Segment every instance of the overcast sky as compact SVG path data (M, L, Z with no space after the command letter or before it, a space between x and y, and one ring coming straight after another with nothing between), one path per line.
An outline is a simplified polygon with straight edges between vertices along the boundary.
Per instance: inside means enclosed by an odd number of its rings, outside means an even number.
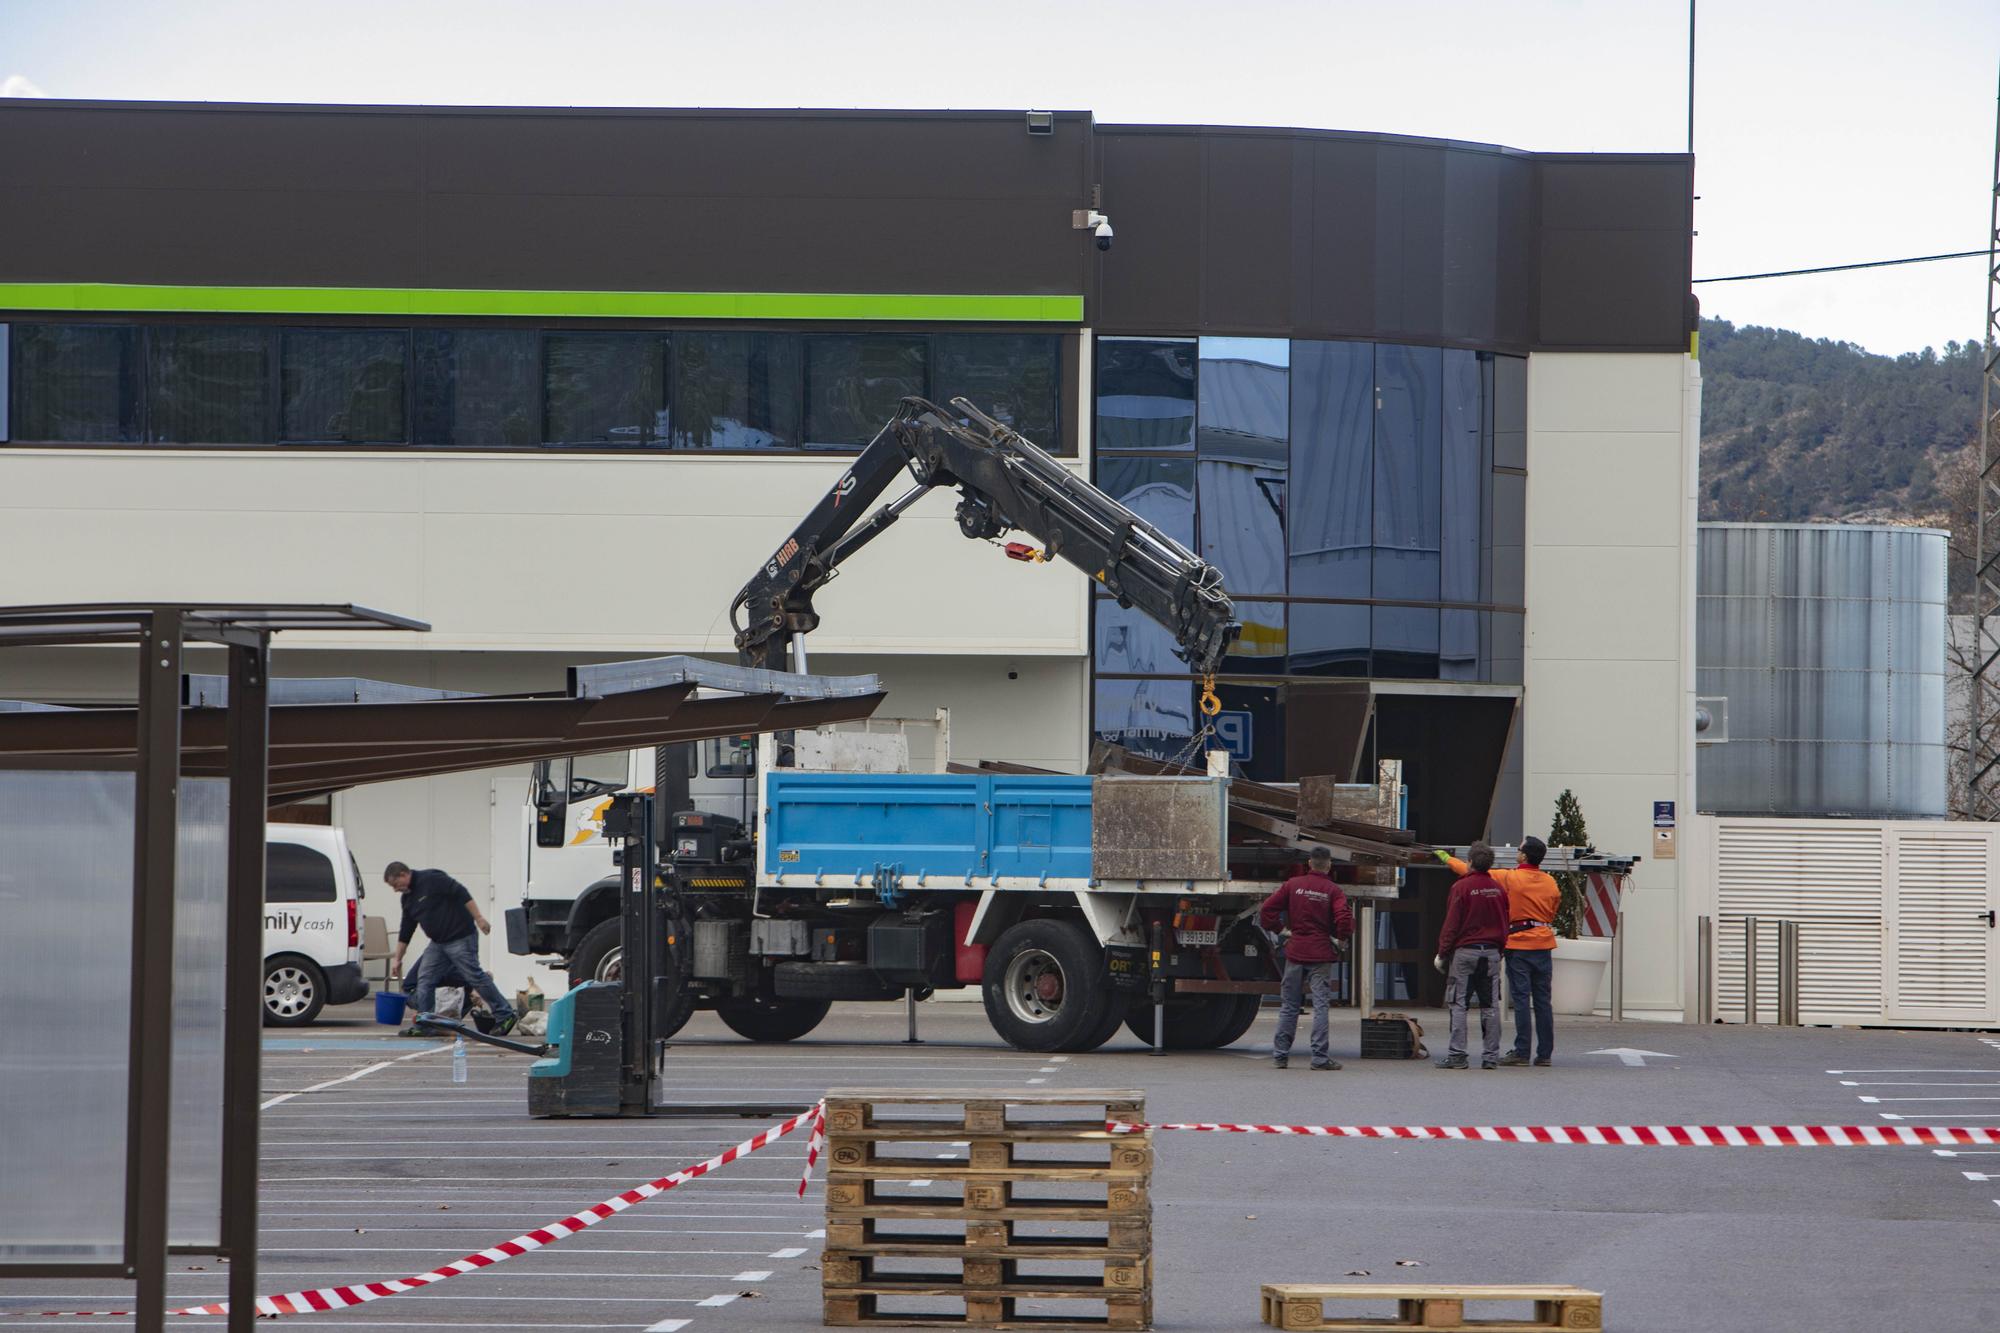
M0 0L0 89L11 95L88 98L476 104L1090 109L1099 120L1284 125L1450 136L1546 151L1680 151L1687 145L1687 0L1064 0L649 0ZM1697 57L1697 277L1983 248L1986 243L2000 56L2000 0L1701 0ZM1862 273L1701 286L1705 312L1743 323L1773 324L1893 353L1981 336L1985 273L1976 259Z

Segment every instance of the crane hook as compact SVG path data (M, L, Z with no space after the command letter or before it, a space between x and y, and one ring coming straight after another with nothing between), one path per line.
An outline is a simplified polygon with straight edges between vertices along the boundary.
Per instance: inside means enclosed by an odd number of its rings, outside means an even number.
M1221 701L1214 688L1214 672L1203 673L1201 681L1202 690L1199 699L1199 708L1203 715L1211 718L1217 716L1221 710Z

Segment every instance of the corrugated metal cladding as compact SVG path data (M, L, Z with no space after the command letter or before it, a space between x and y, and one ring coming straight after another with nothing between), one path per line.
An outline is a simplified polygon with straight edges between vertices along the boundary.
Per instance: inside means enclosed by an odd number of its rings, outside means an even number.
M2000 1020L2000 945L1985 916L2000 869L2000 831L1990 824L1725 818L1716 820L1713 848L1717 930L1714 1012L1727 1022L1744 1019L1745 917L1758 917L1758 1017L1767 1022L1776 1017L1778 920L1797 921L1800 929L1799 1015L1804 1023L1978 1027Z
M228 106L10 101L0 105L0 171L11 205L0 213L0 281L574 290L1039 294L1085 296L1087 326L1132 334L1250 334L1526 350L1686 350L1693 160L1685 155L1534 155L1478 144L1323 131L1095 125L1088 113L1058 113L1051 135L1028 135L1022 113L751 112ZM1117 228L1113 250L1099 253L1070 214L1099 200Z
M1835 525L1703 524L1698 539L1697 692L1728 697L1729 740L1699 749L1696 798L1702 811L1715 813L1940 818L1946 814L1945 645L1947 534L1931 529Z

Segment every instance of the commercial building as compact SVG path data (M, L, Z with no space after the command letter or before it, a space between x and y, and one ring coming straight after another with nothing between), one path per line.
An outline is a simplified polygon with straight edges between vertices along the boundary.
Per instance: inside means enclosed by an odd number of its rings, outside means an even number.
M1560 790L1576 790L1601 848L1648 852L1656 802L1692 809L1693 478L1699 402L1689 289L1691 159L1680 155L1540 155L1473 143L1322 131L1096 124L1088 113L693 112L38 103L0 104L0 333L6 340L0 491L0 603L108 599L355 600L426 619L435 631L394 643L290 640L280 669L490 691L549 686L574 661L674 652L731 655L728 600L905 394L970 395L1220 565L1247 627L1221 686L1220 738L1249 776L1277 780L1404 760L1418 835L1448 843L1542 828ZM1161 636L1062 566L1023 566L959 535L946 498L926 499L821 596L814 668L880 671L900 716L950 706L957 753L1080 770L1095 736L1165 755L1188 746L1193 686ZM333 807L364 860L438 863L490 893L525 780L506 773L357 790ZM1649 860L1629 896L1628 1007L1680 1010L1691 960L1677 864ZM1379 992L1425 998L1442 884L1420 874L1383 926ZM47 653L0 695L75 701L107 696L121 678L86 652ZM1108 251L1080 221L1092 209L1114 224Z

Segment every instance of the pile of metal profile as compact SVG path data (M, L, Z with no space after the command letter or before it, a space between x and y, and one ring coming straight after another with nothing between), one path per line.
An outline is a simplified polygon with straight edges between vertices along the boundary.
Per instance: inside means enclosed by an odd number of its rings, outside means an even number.
M369 783L445 774L553 758L772 731L801 730L871 716L885 696L875 675L829 676L750 669L682 656L569 668L564 692L478 695L353 678L278 678L270 681L270 799L295 800ZM131 755L136 749L137 709L127 707L0 705L0 756L79 759ZM227 679L189 674L182 689L182 773L208 777L224 772Z

